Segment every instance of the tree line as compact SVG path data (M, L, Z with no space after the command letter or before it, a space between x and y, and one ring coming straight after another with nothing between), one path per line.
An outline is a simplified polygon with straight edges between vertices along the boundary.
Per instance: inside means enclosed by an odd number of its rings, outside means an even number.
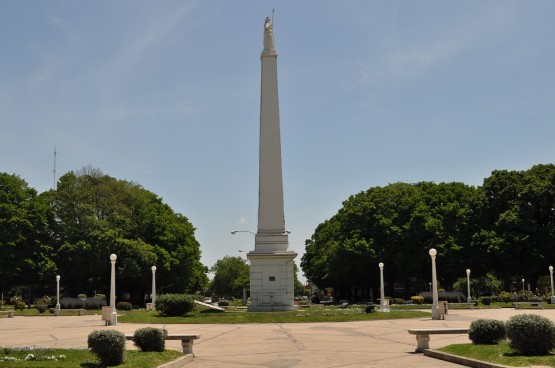
M186 217L173 211L160 197L135 183L110 177L97 169L88 167L76 172L70 172L60 177L56 189L39 194L17 175L0 173L0 290L22 292L30 299L47 293L51 295L55 292L55 276L60 275L62 292L70 295L85 294L109 294L110 276L110 254L117 254L116 269L117 300L128 300L137 305L143 305L146 294L150 292L153 265L157 267L158 292L194 292L202 289L208 284L207 269L200 261L200 246L194 235L195 229Z
M439 285L449 290L456 281L464 276L466 268L471 269L473 277L495 277L502 281L504 290L515 288L515 282L524 279L535 289L538 278L549 273L548 267L555 262L555 165L542 164L523 171L495 170L478 188L457 182L445 183L422 182L414 184L395 183L382 187L374 187L349 197L334 216L320 224L306 244L306 250L301 262L301 267L306 277L320 287L333 287L338 298L346 299L369 298L370 290L379 291L379 262L385 263L384 276L387 295L409 297L420 291L427 291L431 275L431 260L427 250L434 248L439 252L436 259Z

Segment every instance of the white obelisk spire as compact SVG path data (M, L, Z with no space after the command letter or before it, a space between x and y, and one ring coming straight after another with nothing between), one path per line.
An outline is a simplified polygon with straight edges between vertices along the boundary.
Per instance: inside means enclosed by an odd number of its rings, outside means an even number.
M255 238L255 250L248 253L248 257L251 263L251 303L249 310L260 311L293 309L294 287L293 260L297 254L292 251L288 250L288 233L285 228L282 171L277 68L277 53L274 46L273 27L271 19L267 17L264 24L264 48L261 55L261 87L260 120L259 173L259 193L258 228Z
M288 247L288 238L285 229L283 191L281 148L277 67L277 53L274 46L273 26L269 17L266 17L264 28L264 48L261 55L261 88L260 121L259 166L259 194L258 227L256 239L255 251L286 251Z

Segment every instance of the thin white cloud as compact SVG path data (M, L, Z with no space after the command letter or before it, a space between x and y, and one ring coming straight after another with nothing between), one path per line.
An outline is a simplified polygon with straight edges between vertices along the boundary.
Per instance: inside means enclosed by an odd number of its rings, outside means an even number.
M420 39L413 39L412 34L399 35L395 30L391 31L379 45L372 45L367 56L371 61L359 62L359 83L372 85L380 87L391 87L418 79L424 76L436 67L448 63L473 49L481 47L500 37L507 37L505 31L517 21L514 8L503 4L489 9L484 9L480 14L468 13L446 23L439 23L423 33L429 37L422 37L422 33L417 33Z

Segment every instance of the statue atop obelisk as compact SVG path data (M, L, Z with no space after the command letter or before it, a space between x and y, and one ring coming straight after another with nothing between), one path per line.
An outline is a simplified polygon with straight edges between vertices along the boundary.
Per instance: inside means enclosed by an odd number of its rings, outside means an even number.
M288 250L288 233L285 228L282 170L279 108L277 72L277 53L274 46L273 23L271 19L267 17L264 24L264 46L261 56L261 87L260 120L259 173L259 193L258 228L255 238L255 250L248 253L251 266L250 276L251 302L249 309L255 311L286 310L293 309L294 291L293 259L297 256L295 252Z

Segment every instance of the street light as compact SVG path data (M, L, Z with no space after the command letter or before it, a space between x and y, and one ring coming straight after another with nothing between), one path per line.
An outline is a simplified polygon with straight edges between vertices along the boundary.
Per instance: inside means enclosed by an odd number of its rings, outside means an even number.
M551 283L551 304L555 304L554 286L553 277L553 266L549 266L550 275Z
M471 271L470 269L466 269L467 281L467 302L469 303L471 302L470 287L470 280L469 278Z
M432 295L433 299L432 308L432 319L435 320L439 320L440 318L438 306L438 295L436 275L436 269L435 260L437 253L437 251L433 248L429 250L429 255L431 256L432 266Z
M58 275L56 276L57 288L57 297L56 310L58 311L60 310L59 293L59 287L60 279L60 275Z
M380 297L381 311L384 312L389 311L388 304L385 299L384 285L384 281L383 274L384 263L380 262L378 265L380 269Z
M152 303L152 309L155 309L156 297L156 287L155 278L156 266L152 266L151 268L152 274L152 291L151 295Z
M112 311L110 325L116 325L117 323L116 303L115 302L115 265L117 257L114 253L110 255L111 267L111 279L110 298Z
M525 280L523 277L522 282L522 288L524 294L525 291Z
M234 230L230 232L232 233L230 234L235 235L237 233L242 232L249 233L253 235L257 235L255 233L247 230Z

